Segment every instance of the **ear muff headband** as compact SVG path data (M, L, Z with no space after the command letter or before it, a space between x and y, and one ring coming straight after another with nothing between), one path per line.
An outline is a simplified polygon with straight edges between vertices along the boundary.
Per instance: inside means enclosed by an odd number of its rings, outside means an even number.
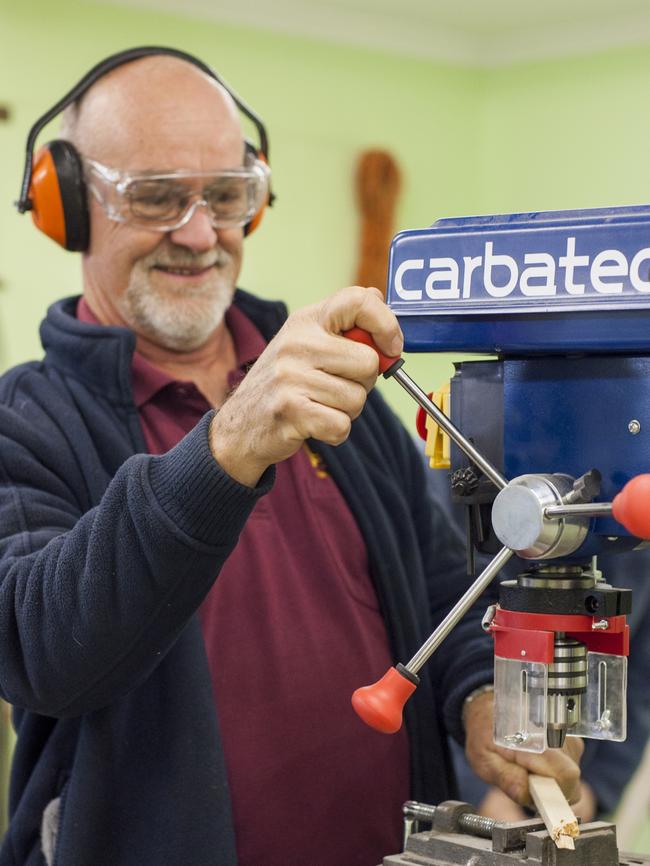
M46 145L34 156L35 141L44 127L67 107L76 101L100 78L115 68L143 57L161 55L173 56L191 63L221 85L231 97L242 114L250 120L255 127L259 140L258 148L246 140L246 147L254 152L256 158L268 164L269 146L265 126L259 117L217 74L213 69L194 56L178 49L158 46L143 46L119 52L99 62L63 97L34 123L27 137L25 163L20 193L16 206L20 214L31 210L34 223L42 231L66 249L80 251L87 249L89 238L89 226L87 198L80 157L71 142L56 140ZM266 205L272 205L275 195L269 190L268 200L243 230L247 236L260 222Z

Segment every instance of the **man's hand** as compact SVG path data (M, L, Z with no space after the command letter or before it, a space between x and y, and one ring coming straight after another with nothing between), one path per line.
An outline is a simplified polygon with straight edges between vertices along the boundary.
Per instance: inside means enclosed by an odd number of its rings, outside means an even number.
M534 773L555 778L569 802L576 802L581 796L579 763L584 747L581 739L569 736L563 749L550 749L542 753L531 753L505 749L493 744L494 693L484 693L467 705L464 717L466 733L466 753L469 764L477 775L489 784L495 785L505 792L511 799L524 806L531 805L528 787L528 773Z
M493 818L499 821L513 822L525 820L527 816L525 810L508 797L498 788L490 787L485 796L478 807L478 813L484 816ZM596 820L598 809L597 799L592 788L583 781L580 785L580 798L577 802L572 804L572 809L575 815L585 823Z
M402 352L403 340L396 318L386 305L379 289L352 287L343 290L322 302L292 314L253 366L242 383L226 401L213 420L209 436L212 453L226 472L244 485L254 486L267 467L292 456L310 436L336 446L347 439L352 421L360 414L378 373L378 357L373 349L342 337L341 333L355 326L368 330L383 353L392 357Z

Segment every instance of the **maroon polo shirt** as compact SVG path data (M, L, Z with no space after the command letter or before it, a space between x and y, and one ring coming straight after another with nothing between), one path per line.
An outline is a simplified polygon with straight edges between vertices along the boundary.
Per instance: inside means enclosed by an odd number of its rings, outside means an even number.
M384 625L370 576L365 544L347 504L317 456L305 448L278 465L274 489L257 503L236 546L199 611L213 684L232 800L239 866L376 866L386 854L401 850L401 805L409 796L409 747L405 731L389 737L364 727L349 705L353 689L374 681L392 664ZM162 453L174 446L211 407L192 382L175 381L135 352L132 366L134 395L149 453ZM229 379L233 386L263 350L266 343L253 323L234 306L225 315L234 342L238 366ZM86 322L98 323L82 298L77 317Z

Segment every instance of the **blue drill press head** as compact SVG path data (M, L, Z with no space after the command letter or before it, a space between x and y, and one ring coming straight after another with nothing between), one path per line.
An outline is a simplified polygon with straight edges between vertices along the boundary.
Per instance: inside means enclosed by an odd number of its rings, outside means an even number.
M451 411L454 422L510 479L528 473L560 473L576 478L595 468L602 476L599 500L611 500L631 477L650 470L650 206L504 215L440 220L429 228L399 233L391 245L387 302L399 318L407 351L430 352L489 353L497 359L459 364L452 385ZM640 543L609 516L592 520L587 537L575 558L633 547ZM461 466L465 458L452 447L453 464Z

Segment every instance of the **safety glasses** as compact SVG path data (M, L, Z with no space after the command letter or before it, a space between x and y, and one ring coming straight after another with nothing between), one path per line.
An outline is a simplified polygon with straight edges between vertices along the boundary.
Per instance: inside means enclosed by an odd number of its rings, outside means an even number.
M86 182L89 188L110 219L161 232L176 230L188 222L198 207L205 206L213 228L231 228L248 224L268 198L270 171L264 163L256 159L250 166L219 171L197 172L182 170L163 172L128 172L108 167L94 160L84 158Z

